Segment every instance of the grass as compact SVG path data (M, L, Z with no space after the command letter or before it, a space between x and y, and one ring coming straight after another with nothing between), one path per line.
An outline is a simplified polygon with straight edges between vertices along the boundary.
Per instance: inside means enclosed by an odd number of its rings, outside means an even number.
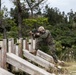
M69 73L72 75L76 75L76 62L72 61L74 62L68 62L65 64L69 65L64 67L68 70L68 74Z
M67 62L68 66L66 68L70 71L76 71L76 62Z

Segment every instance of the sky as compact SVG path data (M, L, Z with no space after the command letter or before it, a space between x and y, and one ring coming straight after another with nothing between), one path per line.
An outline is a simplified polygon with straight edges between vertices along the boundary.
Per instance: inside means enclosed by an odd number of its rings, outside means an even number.
M2 5L0 6L2 7L6 6L8 9L9 11L11 7L14 7L13 3L11 1L13 0L1 0Z
M55 8L56 6L62 13L64 11L66 13L70 12L70 11L72 8L75 13L76 11L76 0L47 0L47 1L46 5L47 3L51 9L51 7ZM2 7L5 5L8 9L9 11L11 7L15 7L14 6L11 1L12 0L2 0Z
M64 11L67 13L68 11L69 13L72 8L75 13L76 11L76 0L48 0L47 4L48 2L49 4L48 5L51 7L57 7L61 12Z

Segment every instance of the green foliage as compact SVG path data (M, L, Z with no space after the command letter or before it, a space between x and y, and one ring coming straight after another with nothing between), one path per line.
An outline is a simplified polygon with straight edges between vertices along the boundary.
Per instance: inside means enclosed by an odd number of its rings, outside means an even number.
M52 35L53 35L54 38L56 42L55 45L56 43L56 49L57 55L60 57L58 58L65 59L68 57L68 60L70 60L69 56L68 54L66 57L65 58L65 54L67 54L68 53L69 54L69 51L70 51L74 50L75 52L75 47L73 50L72 46L75 45L76 45L76 30L74 26L73 28L73 24L63 23L55 25L54 26L52 25L48 25L46 28L50 30ZM75 58L75 55L74 56Z
M13 19L15 19L15 23L19 24L18 23L18 10L16 6L15 9L11 8L10 14ZM26 9L24 5L21 5L21 11L22 9L21 14L22 19L28 18L29 16L28 10L24 10Z
M63 47L62 48L61 41L56 41L55 45L56 43L56 48L57 52L61 52Z
M18 28L15 26L13 26L10 31L10 32L7 33L9 38L13 37L14 38L18 38Z
M44 11L45 17L48 17L48 21L51 25L55 25L66 21L66 17L62 14L61 13L58 8L49 8L47 5L45 8L45 13ZM65 14L65 13L64 12L64 14Z
M76 45L72 45L72 53L73 59L75 59L76 61Z
M35 0L31 0L31 2L35 2Z
M0 11L0 20L3 16L3 11Z
M41 17L39 18L28 19L24 19L23 22L25 24L32 27L38 26L36 27L40 26L44 26L43 25L45 26L48 25L48 18Z
M37 18L37 25L42 26L46 26L50 23L48 23L48 18L41 17L43 18Z
M24 19L23 22L23 27L22 32L23 30L23 36L25 36L30 35L28 34L29 32L30 31L33 29L36 29L37 27L42 26L46 27L48 24L48 18L44 18L43 16L43 18L41 17L39 18L28 19ZM25 33L26 33L26 34L25 35Z
M9 29L9 31L7 33L8 36L6 37L10 37L17 38L18 36L18 29L17 25L14 20L10 19L8 19L7 22Z
M36 19L24 19L23 22L25 24L29 26L30 27L34 27L32 26L36 25L37 21Z

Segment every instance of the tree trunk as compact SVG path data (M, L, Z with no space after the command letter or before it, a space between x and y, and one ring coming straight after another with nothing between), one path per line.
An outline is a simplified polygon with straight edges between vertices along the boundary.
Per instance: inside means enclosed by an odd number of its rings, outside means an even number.
M18 13L18 20L19 32L19 38L23 37L22 36L22 23L21 19L22 21L21 17L21 13Z
M0 12L1 10L1 0L0 1Z
M18 20L19 32L19 38L23 37L22 36L22 18L21 14L22 12L20 2L20 0L16 0L17 4L18 16Z
M3 38L6 39L6 33L5 22L3 22L4 20L3 19L3 15L1 15L0 20L0 25L3 29ZM0 13L1 11L1 0L0 1Z
M7 37L6 32L5 23L3 26L3 38L6 39Z
M35 17L34 16L33 13L33 9L31 7L31 18Z

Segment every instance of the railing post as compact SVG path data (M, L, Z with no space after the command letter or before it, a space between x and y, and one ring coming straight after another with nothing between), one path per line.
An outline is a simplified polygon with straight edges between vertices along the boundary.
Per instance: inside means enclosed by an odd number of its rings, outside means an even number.
M11 47L12 53L15 53L14 42L14 38L11 38Z
M2 67L2 52L3 40L0 40L0 67Z
M33 53L33 37L31 37L31 50Z
M19 44L16 44L15 47L16 48L15 53L18 57L19 55ZM16 66L14 69L17 73L19 70Z
M8 39L8 52L11 53L15 53L14 44L14 40L15 39L12 38Z
M3 39L3 43L2 52L2 68L6 69L6 59L7 47L7 39Z
M26 39L23 39L23 49L26 49Z
M22 52L23 48L22 46L23 44L23 39L21 37L20 40L19 38L17 42L19 45L19 56L22 57L23 51Z
M2 67L2 47L0 45L0 67Z
M33 38L32 38L30 39L29 40L29 52L33 52Z
M35 44L36 40L34 38L33 43L33 50L35 50Z
M8 39L8 52L11 53L12 53L12 44L11 39Z
M19 44L16 44L15 46L16 48L15 53L18 57L19 55Z
M29 50L29 45L26 37L26 49Z

